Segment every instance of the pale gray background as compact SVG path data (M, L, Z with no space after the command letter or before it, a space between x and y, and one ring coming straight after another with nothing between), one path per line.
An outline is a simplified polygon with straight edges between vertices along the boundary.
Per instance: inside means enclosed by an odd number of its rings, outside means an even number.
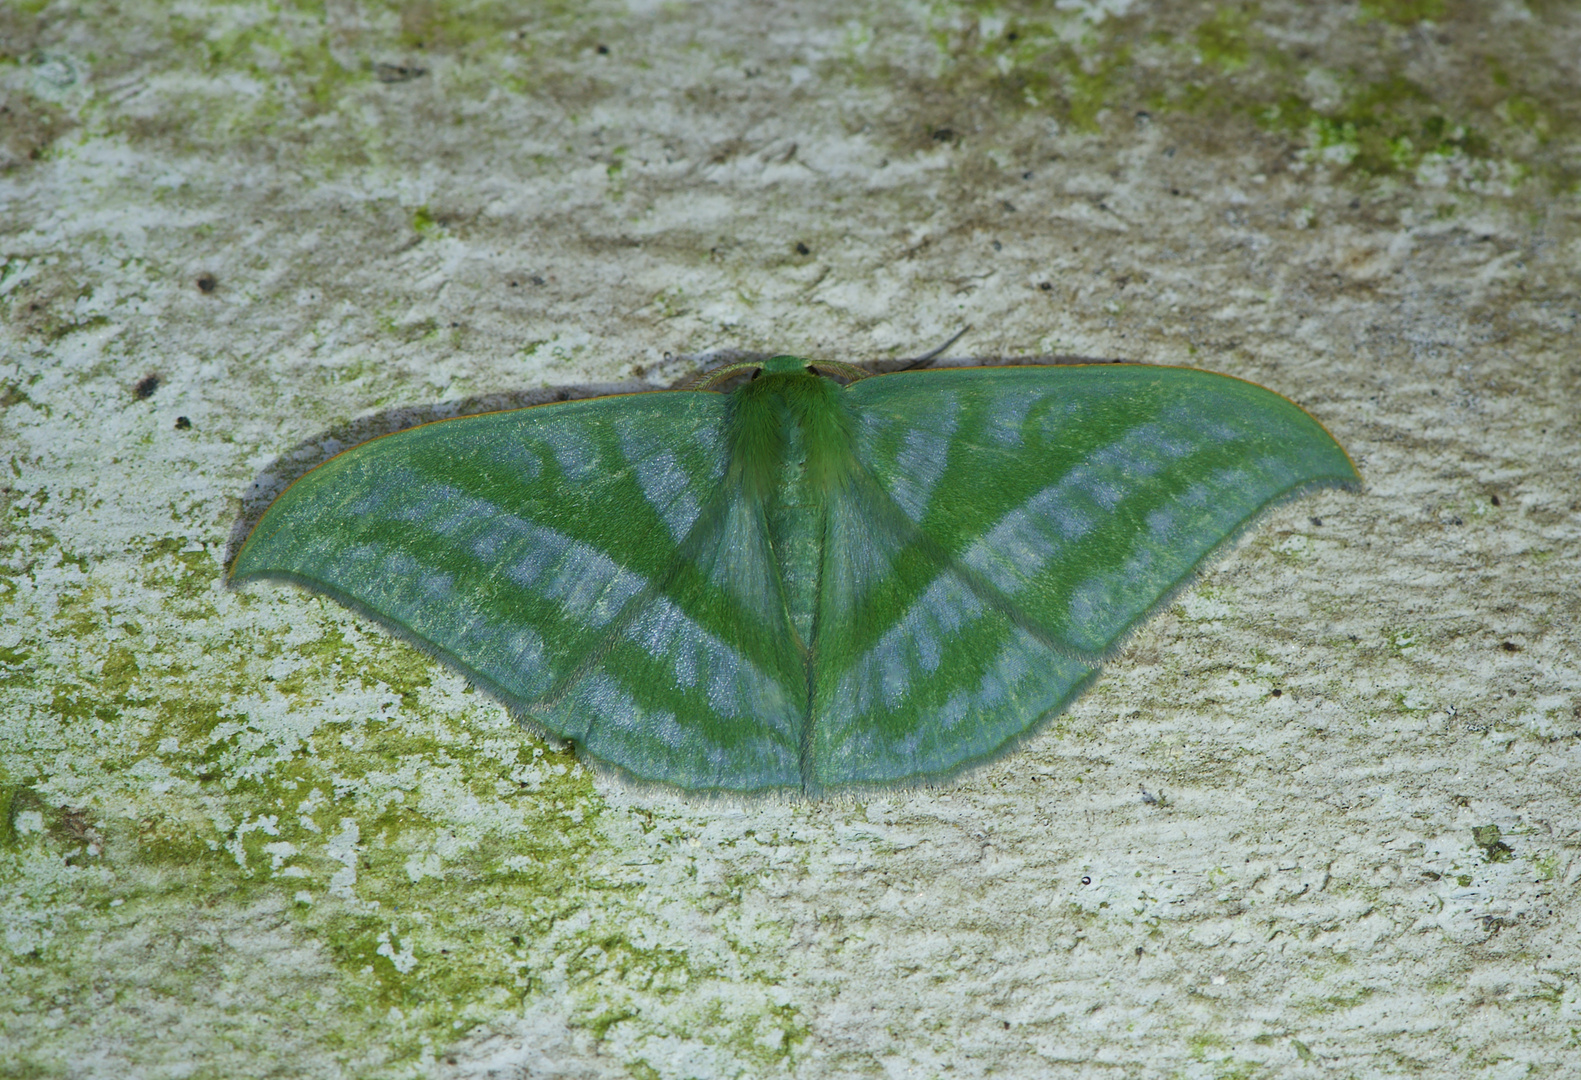
M1581 1069L1578 644L1581 7L1565 2L1187 3L184 3L0 2L0 452L0 1073L8 1077L1575 1076ZM282 484L351 440L437 415L611 387L670 386L721 356L780 350L863 363L916 355L966 325L956 357L1072 353L1206 367L1263 382L1309 408L1357 458L1367 487L1283 507L1128 645L1088 696L1019 752L952 785L824 802L683 800L624 788L525 736L461 679L332 603L281 585L228 591L221 572L236 531Z

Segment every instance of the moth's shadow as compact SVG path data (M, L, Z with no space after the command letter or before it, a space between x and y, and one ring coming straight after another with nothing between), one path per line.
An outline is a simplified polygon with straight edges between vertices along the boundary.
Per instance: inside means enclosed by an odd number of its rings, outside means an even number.
M683 389L708 370L728 364L768 360L774 353L721 350L702 354L671 356L645 372L638 370L641 378L619 383L581 384L479 395L452 401L398 406L339 422L285 449L262 468L242 495L242 508L231 529L226 546L224 565L229 569L248 535L276 497L303 475L347 449L377 437L438 420L614 394ZM1048 355L1033 357L966 357L879 361L855 365L877 375L923 366L942 367L1119 363L1123 361L1067 355ZM717 388L730 389L734 379Z

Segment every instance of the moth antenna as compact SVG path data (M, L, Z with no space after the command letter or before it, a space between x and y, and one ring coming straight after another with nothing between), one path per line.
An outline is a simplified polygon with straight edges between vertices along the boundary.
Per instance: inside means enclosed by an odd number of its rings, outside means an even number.
M969 324L964 326L950 338L935 349L920 357L907 361L897 370L901 371L912 370L920 367L935 359L968 333L972 328Z
M686 385L682 389L695 391L712 389L719 384L745 371L754 371L754 379L756 370L762 367L762 362L757 360L746 360L729 363L708 370Z

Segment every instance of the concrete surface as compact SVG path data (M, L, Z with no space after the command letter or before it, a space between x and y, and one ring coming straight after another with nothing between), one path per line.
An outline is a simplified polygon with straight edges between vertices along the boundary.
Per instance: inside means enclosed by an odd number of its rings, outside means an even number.
M1581 8L1558 0L1219 5L1111 0L1004 3L184 3L4 0L0 24L0 484L0 1074L9 1077L1556 1077L1581 1075L1581 618L1581 426ZM1263 382L1311 409L1360 462L1365 492L1324 494L1279 510L1124 650L1090 694L1021 751L950 786L818 803L694 801L624 788L526 736L456 676L330 602L283 586L224 587L226 552L273 491L350 440L433 416L610 387L670 386L718 358L776 350L871 363L924 352L966 324L954 357L1070 353L1202 366Z

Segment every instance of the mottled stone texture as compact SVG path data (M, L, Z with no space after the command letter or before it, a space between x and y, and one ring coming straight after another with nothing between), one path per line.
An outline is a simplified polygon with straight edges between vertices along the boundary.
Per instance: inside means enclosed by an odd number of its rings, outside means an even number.
M1571 1076L1581 1055L1580 481L1581 8L1558 0L1223 4L1063 0L1052 3L184 3L4 0L0 14L0 855L0 1073L7 1077ZM222 572L239 533L281 485L352 440L428 418L603 389L672 385L717 359L782 350L862 363L923 352L967 324L960 357L1067 353L1199 365L1264 383L1308 407L1352 451L1367 482L1362 494L1327 493L1281 509L1122 651L1091 693L1019 752L952 785L819 803L680 800L590 774L421 653L331 602L280 585L227 590Z

